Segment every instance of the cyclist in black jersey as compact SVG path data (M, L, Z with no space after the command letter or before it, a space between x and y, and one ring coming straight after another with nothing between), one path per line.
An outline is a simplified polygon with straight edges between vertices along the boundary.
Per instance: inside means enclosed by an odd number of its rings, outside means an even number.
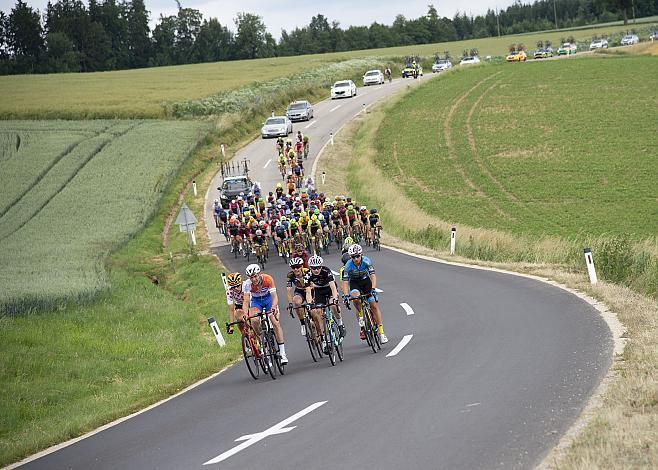
M313 301L317 304L328 304L333 301L337 301L338 297L337 285L332 272L330 268L323 266L323 259L319 256L314 256L309 259L309 266L311 271L311 275L310 279L313 290ZM345 330L340 312L335 302L330 307L333 314L336 319L341 337L345 337ZM320 332L323 331L321 318L322 312L320 309L313 309L312 313L317 324L319 324Z
M304 267L304 261L299 257L293 256L290 260L289 264L292 270L287 274L287 293L289 304L294 306L296 313L301 325L301 334L306 336L306 331L304 321L305 312L301 305L305 302L309 304L312 303L311 288L310 278L311 274L310 269Z

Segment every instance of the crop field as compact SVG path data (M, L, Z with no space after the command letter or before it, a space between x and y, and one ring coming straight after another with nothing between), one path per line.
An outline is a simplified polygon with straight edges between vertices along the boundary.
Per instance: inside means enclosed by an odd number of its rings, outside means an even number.
M89 122L41 121L5 121L0 124L0 154L2 161L0 208L0 263L3 267L0 277L0 307L8 312L28 310L33 307L53 306L60 300L90 298L107 287L103 260L107 253L129 239L148 221L168 183L184 160L196 146L206 126L198 122L160 121L93 121Z
M445 221L527 235L556 235L563 236L624 234L637 239L654 237L658 231L658 134L655 129L658 118L658 77L654 74L658 63L654 57L609 57L536 63L491 65L458 70L413 91L386 116L378 134L376 163L422 210Z
M428 57L437 52L449 51L453 57L458 57L464 49L477 48L482 56L500 56L507 53L508 44L522 42L531 50L539 40L549 40L556 44L564 37L572 35L579 41L587 41L594 35L605 36L618 35L630 29L637 29L645 40L654 23L645 23L636 25L612 25L567 31L554 31L443 43L302 56L213 63L82 74L68 74L0 76L0 96L11 98L0 100L0 119L45 119L54 118L75 119L98 118L158 118L166 116L166 104L195 100L250 84L294 75L300 71L300 66L305 70L322 67L330 63L357 58L374 57L399 57L413 53Z

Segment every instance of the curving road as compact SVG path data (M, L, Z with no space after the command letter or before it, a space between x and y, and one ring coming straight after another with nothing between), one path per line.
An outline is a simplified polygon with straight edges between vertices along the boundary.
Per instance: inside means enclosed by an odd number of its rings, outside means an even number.
M68 469L149 469L239 469L266 466L271 468L354 469L444 468L451 469L500 468L530 468L539 463L577 416L612 362L612 338L607 326L592 307L565 291L528 278L431 262L384 249L371 255L378 273L381 302L389 343L375 355L358 339L353 312L347 312L348 335L345 341L345 361L332 368L327 358L313 364L295 319L283 318L289 364L284 377L252 379L242 363L168 402L72 445L26 464L25 468ZM356 99L320 102L315 106L316 122L306 130L312 138L312 161L327 137L366 105L412 82L396 80L393 84L362 90ZM251 158L252 177L268 189L277 181L275 161L263 168L273 155L274 141L256 140L237 155ZM229 269L243 270L247 262L235 258L218 242L215 250ZM279 285L281 298L286 267L280 259L272 259L267 268ZM339 258L335 249L324 260L337 271ZM211 205L216 193L211 188L206 202Z

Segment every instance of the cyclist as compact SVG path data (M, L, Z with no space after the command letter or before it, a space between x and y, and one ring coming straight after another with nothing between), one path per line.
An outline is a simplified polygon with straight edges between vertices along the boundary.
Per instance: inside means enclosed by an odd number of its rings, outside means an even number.
M277 201L283 197L283 186L281 183L277 183L275 189L275 193Z
M358 222L362 230L363 235L366 236L366 232L368 231L368 217L369 213L366 206L365 205L360 207L358 215L359 216L359 220ZM367 238L371 239L371 236Z
M281 364L287 364L288 360L285 353L284 336L279 320L278 307L278 297L274 280L270 275L262 273L259 264L250 264L246 269L246 273L248 278L243 285L244 296L243 305L250 315L255 315L262 311L266 313L272 324L279 348L281 360Z
M280 151L278 158L279 173L286 174L287 168L287 159L284 153Z
M282 247L285 242L287 238L287 231L285 226L279 221L277 221L273 231L273 237L274 243L280 257L283 256L283 252Z
M322 249L322 236L323 232L322 227L317 215L313 214L310 221L308 224L308 228L310 236L316 238L319 248Z
M306 267L304 267L304 259L294 256L290 260L289 265L292 269L287 275L287 294L289 305L294 306L295 312L301 325L301 334L306 336L306 331L304 321L305 314L302 305L305 301L308 305L312 302L310 282L311 271Z
M226 293L226 297L229 311L229 323L233 323L237 319L247 322L246 313L243 308L244 298L242 287L243 284L242 277L238 271L234 273L230 273L227 277L228 288ZM233 326L227 326L227 334L233 334ZM243 326L239 323L239 328L242 333L243 330ZM256 320L260 320L257 317Z
M293 253L292 251L291 257L293 257L302 258L304 265L304 267L308 268L308 262L310 257L309 253L305 250L304 245L300 243L296 243L293 248Z
M391 67L387 66L384 72L385 75L389 82L391 82L392 73L390 68Z
M358 223L357 220L357 212L352 204L349 204L345 213L347 217L348 221L348 228L350 236L354 236L355 229Z
M357 310L357 317L360 327L360 338L365 341L366 335L363 329L364 323L362 312L361 301L357 299L361 294L368 295L367 299L374 317L373 320L378 324L378 331L382 344L387 343L388 340L384 332L381 313L374 295L377 282L377 280L374 268L369 258L362 256L362 247L357 244L353 244L349 249L350 260L344 265L342 273L342 288L344 295L346 301L351 298Z
M292 175L289 175L287 181L287 191L289 195L291 195L296 191L297 187L294 180Z
M231 240L231 253L235 252L235 247L238 246L240 251L242 250L242 238L240 234L240 223L236 215L231 217L228 229Z
M376 208L371 208L368 220L369 220L369 225L371 233L371 239L374 240L374 236L375 230L380 231L382 230L382 226L380 218Z
M284 141L283 137L278 136L276 143L276 147L277 153L281 153L284 147Z
M344 240L343 244L341 256L341 260L343 267L350 260L350 256L348 252L350 247L354 244L354 240L350 237L349 236Z
M256 230L252 240L254 247L255 254L257 255L257 258L263 257L267 257L267 238L263 232L260 228Z
M313 291L313 302L316 304L327 304L338 299L338 295L337 286L333 275L331 269L323 265L323 259L319 256L314 256L309 259L311 274L310 279ZM341 337L345 337L345 329L340 312L335 302L330 307L333 314L336 319ZM322 312L320 309L313 309L312 314L316 320L316 323L320 325L320 332L323 331L321 318Z
M303 140L304 154L304 158L307 158L309 153L309 137L306 135L304 135Z
M296 136L296 142L299 143L303 143L304 139L304 135L302 134L301 130L298 130Z

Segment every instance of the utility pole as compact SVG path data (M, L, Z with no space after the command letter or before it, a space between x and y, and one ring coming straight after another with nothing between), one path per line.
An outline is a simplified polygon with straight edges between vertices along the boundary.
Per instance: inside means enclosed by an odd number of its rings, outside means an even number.
M556 0L553 0L554 6L554 12L555 28L557 31L558 27L557 15L556 8Z
M497 25L498 37L502 36L501 35L500 31L499 14L497 7L496 8L496 13Z

